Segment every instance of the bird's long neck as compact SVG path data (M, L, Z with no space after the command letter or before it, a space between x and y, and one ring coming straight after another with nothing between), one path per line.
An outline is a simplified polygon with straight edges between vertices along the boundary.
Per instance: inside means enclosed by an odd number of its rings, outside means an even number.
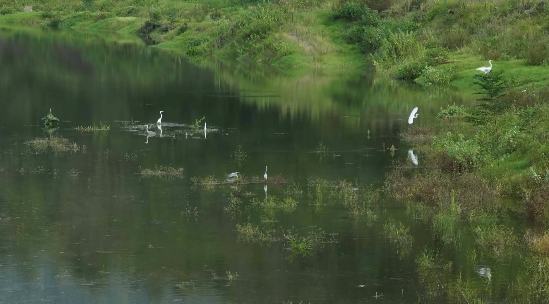
M164 114L160 113L161 115L160 119L162 119L162 115Z
M492 68L492 62L490 61L489 60L490 68Z

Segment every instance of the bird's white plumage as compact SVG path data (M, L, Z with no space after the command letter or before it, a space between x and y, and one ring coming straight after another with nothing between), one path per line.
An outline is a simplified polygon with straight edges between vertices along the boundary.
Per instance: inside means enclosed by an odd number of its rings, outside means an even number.
M264 175L264 179L267 180L267 165L265 171Z
M228 178L237 178L239 173L240 172L232 172L234 173L230 173L228 176Z
M413 123L413 119L416 118L417 118L418 114L417 115L418 109L418 107L415 107L412 111L408 119L408 123L411 124Z
M488 67L482 67L475 69L483 72L486 74L491 71L492 67L492 60L489 60L489 62L490 66Z
M161 115L159 119L157 120L157 124L161 124L162 118L162 113L165 111L160 111L160 115Z

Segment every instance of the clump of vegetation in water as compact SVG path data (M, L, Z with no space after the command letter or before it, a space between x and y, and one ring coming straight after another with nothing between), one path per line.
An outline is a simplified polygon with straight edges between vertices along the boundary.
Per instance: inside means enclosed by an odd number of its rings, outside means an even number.
M182 178L184 169L182 168L177 168L166 166L155 166L155 168L153 169L141 169L140 175L143 177L153 177L174 178Z
M88 126L84 127L82 126L76 127L76 130L80 132L92 132L105 131L109 131L110 129L110 125L103 124L102 122L99 122L99 125Z
M43 153L51 151L57 154L67 152L75 152L80 151L81 147L75 143L65 138L58 136L52 136L50 137L38 138L25 142L25 144L31 147L38 153Z
M383 233L390 242L397 247L400 255L404 256L409 254L414 240L413 236L409 233L409 227L405 227L401 222L396 223L393 219L389 219L387 223L384 224L383 229Z
M304 257L312 255L316 251L322 250L327 243L334 243L336 242L334 234L327 236L325 231L321 228L317 228L308 232L306 235L302 236L298 235L294 230L288 230L284 232L284 238L286 241L286 249L290 251L290 259L297 255L303 256Z
M52 114L51 109L50 107L50 110L48 114L42 118L41 119L43 125L47 128L56 128L60 120Z
M236 224L236 232L239 240L249 243L255 243L263 245L270 245L281 240L281 238L276 235L276 231L273 229L262 229L258 226L255 226L250 223L243 224Z
M294 212L297 207L298 202L294 199L290 197L285 197L282 199L278 199L273 195L271 195L263 199L253 198L252 203L253 205L262 207L263 208L267 208L278 209L288 213Z
M203 123L205 119L205 116L199 119L196 119L194 123L192 125L193 133L196 134L201 133L203 129Z
M244 149L241 145L239 145L232 155L234 162L238 164L240 166L244 163L247 158L247 155Z
M316 146L315 152L320 158L321 159L329 154L329 148L325 146L324 145L321 141L317 147Z

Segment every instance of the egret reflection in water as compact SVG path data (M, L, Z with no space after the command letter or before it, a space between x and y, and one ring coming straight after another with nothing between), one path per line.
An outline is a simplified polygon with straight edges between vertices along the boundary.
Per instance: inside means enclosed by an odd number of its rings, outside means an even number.
M491 280L491 269L488 267L484 266L477 268L477 274L480 276L485 277L489 280Z
M408 154L410 158L414 164L415 165L417 166L418 164L418 160L416 155L414 154L412 149L411 148L408 152Z

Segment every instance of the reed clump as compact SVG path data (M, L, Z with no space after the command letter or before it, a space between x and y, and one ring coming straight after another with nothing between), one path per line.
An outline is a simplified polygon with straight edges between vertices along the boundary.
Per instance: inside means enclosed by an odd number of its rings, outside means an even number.
M152 177L173 178L183 178L183 173L184 169L182 168L177 168L166 166L155 166L155 168L153 169L141 169L140 175L143 177Z

